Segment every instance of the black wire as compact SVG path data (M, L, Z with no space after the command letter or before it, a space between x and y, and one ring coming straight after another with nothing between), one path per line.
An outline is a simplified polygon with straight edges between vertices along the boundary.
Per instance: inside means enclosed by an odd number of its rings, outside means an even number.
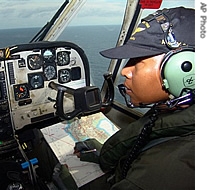
M153 128L158 117L157 116L157 110L154 110L154 113L148 118L150 119L144 126L137 138L135 143L130 152L127 158L124 163L122 170L122 178L124 179L126 176L129 169L131 165L134 160L138 156L140 149L141 149L148 143L150 134L151 134Z

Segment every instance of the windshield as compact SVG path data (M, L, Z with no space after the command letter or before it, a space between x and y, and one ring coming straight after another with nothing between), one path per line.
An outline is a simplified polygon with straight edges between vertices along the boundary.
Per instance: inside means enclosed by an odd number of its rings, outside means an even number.
M127 0L84 0L81 6L70 21L65 29L56 40L70 41L80 46L85 52L88 58L90 66L92 84L101 88L103 84L103 74L108 70L109 66L110 60L103 57L99 54L100 51L106 49L116 46L122 23ZM0 47L4 47L16 44L24 43L28 43L34 36L45 24L51 20L53 16L65 1L63 0L38 0L24 1L26 0L12 1L2 0L0 10L1 19L0 32ZM180 1L174 0L163 0L160 8L174 7L179 6L194 7L194 0L184 0ZM152 9L146 9L142 11L142 17L156 10ZM115 83L116 85L121 82L120 72L118 72ZM117 89L115 99L124 103L124 101L118 93Z

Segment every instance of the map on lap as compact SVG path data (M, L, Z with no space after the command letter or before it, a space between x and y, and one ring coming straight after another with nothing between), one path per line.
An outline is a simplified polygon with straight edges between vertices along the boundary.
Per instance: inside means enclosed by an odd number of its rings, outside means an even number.
M119 130L103 113L100 112L95 114L90 115L79 118L75 118L71 120L58 123L42 129L41 130L46 140L49 144L52 149L59 160L61 164L67 164L70 172L78 186L80 187L89 182L103 175L104 174L100 168L98 164L87 162L80 161L74 153L73 155L75 143L79 141L83 141L89 138L94 138L98 140L102 144L112 135Z

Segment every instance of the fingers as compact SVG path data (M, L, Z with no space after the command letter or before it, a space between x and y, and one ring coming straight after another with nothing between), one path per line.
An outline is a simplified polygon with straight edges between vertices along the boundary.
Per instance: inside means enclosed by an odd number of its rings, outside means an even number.
M75 154L79 159L81 155L80 156L80 152L75 152L72 154Z
M90 149L90 147L83 141L79 141L81 142L76 142L75 145L74 150L76 151L80 151L84 150L85 151Z

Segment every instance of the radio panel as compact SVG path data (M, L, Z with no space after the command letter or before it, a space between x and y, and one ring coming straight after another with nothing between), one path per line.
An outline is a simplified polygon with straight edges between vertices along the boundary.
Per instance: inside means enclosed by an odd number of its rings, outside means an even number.
M1 61L0 81L1 89L0 97L2 106L0 107L0 111L3 117L3 112L10 114L11 122L15 130L18 130L27 125L55 117L56 115L55 103L57 92L53 89L49 87L49 83L52 81L74 89L90 85L89 63L84 53L81 48L74 44L69 42L37 42L39 43L24 44L11 47L8 49L3 50L5 55L4 61ZM64 108L66 112L71 112L74 108L74 103L72 95L66 94L64 97ZM9 56L6 54L9 50Z

